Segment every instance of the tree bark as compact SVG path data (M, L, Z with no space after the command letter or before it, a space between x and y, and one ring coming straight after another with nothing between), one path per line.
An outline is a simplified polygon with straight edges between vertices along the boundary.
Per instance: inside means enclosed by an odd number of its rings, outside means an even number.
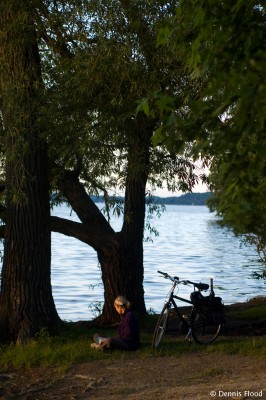
M67 221L52 216L52 229L75 237L93 247L97 252L101 267L104 290L104 305L102 314L99 320L102 325L112 323L118 318L113 305L115 298L119 295L124 295L130 300L135 310L143 315L146 311L144 297L143 281L144 277L143 256L143 240L145 217L145 191L149 168L149 145L151 130L147 128L142 131L144 124L134 125L135 131L135 137L128 150L128 161L123 225L120 232L115 232L94 203L87 194L83 186L79 181L78 176L74 171L68 171L60 178L59 187L80 219L81 223Z
M32 16L31 2L22 2L2 2L0 22L2 32L0 44L1 59L0 80L3 105L2 109L5 133L6 159L6 202L7 206L6 217L4 253L1 288L0 309L0 340L14 341L19 344L26 341L43 328L53 328L60 320L56 311L52 295L50 272L51 251L49 199L47 171L47 149L43 134L39 126L39 113L41 106L41 96L42 86L39 54Z

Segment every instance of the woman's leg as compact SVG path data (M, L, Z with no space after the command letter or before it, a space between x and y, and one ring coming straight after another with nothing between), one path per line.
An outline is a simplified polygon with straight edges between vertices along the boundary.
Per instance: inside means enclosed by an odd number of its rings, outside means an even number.
M126 342L120 339L116 338L110 338L110 349L115 349L126 350L130 350L130 349Z
M95 342L97 344L101 344L104 340L108 338L109 337L102 336L97 333L93 336L94 343Z
M95 343L92 343L91 347L100 349L103 348L111 349L116 350L114 349L125 350L130 350L129 346L122 340L118 338L114 338L101 336L97 333L96 333L93 338Z

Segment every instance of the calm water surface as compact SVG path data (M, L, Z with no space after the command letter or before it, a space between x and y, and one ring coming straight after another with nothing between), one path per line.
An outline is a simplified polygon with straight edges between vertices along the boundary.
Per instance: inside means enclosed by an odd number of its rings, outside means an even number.
M155 311L160 311L166 296L170 288L170 282L159 276L156 270L161 270L181 279L188 279L208 283L211 276L214 280L214 286L216 294L222 297L225 304L246 300L256 296L265 294L265 282L256 280L251 277L253 271L260 271L262 266L253 247L241 246L241 242L227 229L219 227L216 222L217 218L204 206L181 206L169 205L159 219L155 216L152 220L153 225L159 232L159 236L153 238L153 242L144 242L144 262L145 272L144 283L146 307ZM87 245L73 238L54 233L52 233L52 280L53 294L58 312L62 319L74 321L91 319L95 316L94 306L100 304L103 300L103 287L101 283L101 273L95 251ZM68 207L62 206L54 209L52 214L63 217L78 220ZM186 286L180 286L179 294L188 297L193 288ZM114 219L111 225L119 231L122 220Z

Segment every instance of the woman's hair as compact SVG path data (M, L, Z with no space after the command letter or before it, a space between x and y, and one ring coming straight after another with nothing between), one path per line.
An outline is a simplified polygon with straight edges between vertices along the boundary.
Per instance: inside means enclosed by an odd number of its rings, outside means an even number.
M120 295L120 296L117 297L114 302L115 304L116 305L121 306L126 308L130 308L131 304L127 299L126 297Z

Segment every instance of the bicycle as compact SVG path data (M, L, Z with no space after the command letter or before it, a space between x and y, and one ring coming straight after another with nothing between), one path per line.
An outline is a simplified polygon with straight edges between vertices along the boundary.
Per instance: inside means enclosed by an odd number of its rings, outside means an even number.
M219 334L224 321L224 313L222 301L220 297L215 297L213 286L213 280L211 279L210 295L205 297L200 292L209 290L209 284L197 283L187 280L181 280L177 277L172 277L167 273L157 271L158 273L163 275L165 279L168 279L172 281L172 286L167 300L164 305L155 328L152 343L152 348L156 349L159 345L165 333L171 332L175 333L184 331L187 332L185 340L192 341L201 344L209 344L215 341ZM174 293L178 285L194 285L194 290L191 294L190 300L178 296ZM177 305L175 299L190 304L192 308L190 310L188 316L182 314L181 310ZM179 325L175 322L170 325L170 321L174 316L175 313L178 320L179 318Z

